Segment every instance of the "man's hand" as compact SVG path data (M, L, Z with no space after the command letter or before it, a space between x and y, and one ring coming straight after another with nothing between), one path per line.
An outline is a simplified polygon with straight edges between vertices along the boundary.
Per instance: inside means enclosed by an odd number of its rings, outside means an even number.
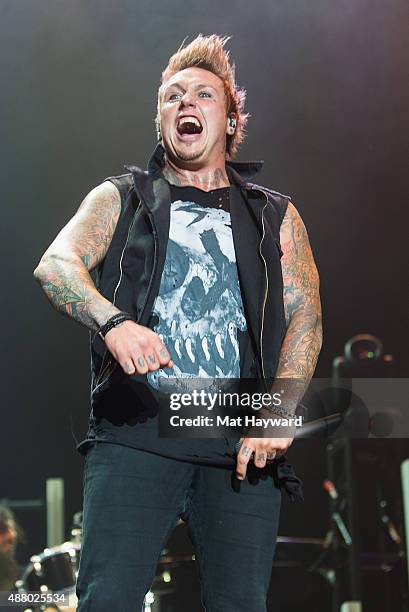
M248 464L250 460L254 460L255 467L264 468L266 463L284 454L291 445L294 439L295 433L295 426L284 427L276 426L272 426L261 429L254 427L247 432L245 437L240 439L241 447L237 455L236 466L236 475L239 480L244 480L246 476ZM265 417L270 417L278 416L269 411L263 411Z
M173 367L173 362L167 349L160 338L155 332L148 328L131 321L126 321L111 329L105 336L105 344L111 353L121 366L125 373L129 375L137 374L144 374L150 371L154 371L164 367Z

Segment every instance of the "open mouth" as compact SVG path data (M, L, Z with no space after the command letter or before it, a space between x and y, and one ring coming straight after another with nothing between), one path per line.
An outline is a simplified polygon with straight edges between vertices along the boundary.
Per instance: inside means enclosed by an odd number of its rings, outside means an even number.
M204 130L200 122L196 117L190 116L185 116L180 119L177 125L177 130L178 134L182 136L187 135L195 135L199 134Z

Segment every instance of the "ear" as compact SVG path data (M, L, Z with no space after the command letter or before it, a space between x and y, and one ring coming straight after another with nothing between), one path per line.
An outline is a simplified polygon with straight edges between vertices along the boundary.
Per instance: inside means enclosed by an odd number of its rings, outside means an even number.
M231 113L227 118L226 127L226 134L230 135L232 136L235 132L237 124L237 117L235 113Z

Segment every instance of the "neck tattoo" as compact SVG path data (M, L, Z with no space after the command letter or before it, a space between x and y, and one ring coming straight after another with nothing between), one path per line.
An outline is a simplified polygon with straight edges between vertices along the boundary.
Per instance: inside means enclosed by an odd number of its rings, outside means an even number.
M176 168L167 161L165 161L165 165L163 171L164 176L168 182L173 185L182 187L187 186L192 186L207 191L223 187L227 187L230 185L225 168L218 168L201 174Z

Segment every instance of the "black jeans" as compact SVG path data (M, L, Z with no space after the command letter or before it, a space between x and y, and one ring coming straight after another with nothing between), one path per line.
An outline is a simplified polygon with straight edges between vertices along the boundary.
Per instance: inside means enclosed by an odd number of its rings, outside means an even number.
M206 612L266 612L266 602L278 526L281 493L274 483L271 466L260 471L252 465L249 478L241 482L236 479L232 469L195 465L116 444L97 443L87 453L84 477L83 541L77 589L79 599L78 612L107 612L113 610L124 612L140 612L145 595L152 583L160 554L180 516L186 522L195 551L202 591L202 601Z

